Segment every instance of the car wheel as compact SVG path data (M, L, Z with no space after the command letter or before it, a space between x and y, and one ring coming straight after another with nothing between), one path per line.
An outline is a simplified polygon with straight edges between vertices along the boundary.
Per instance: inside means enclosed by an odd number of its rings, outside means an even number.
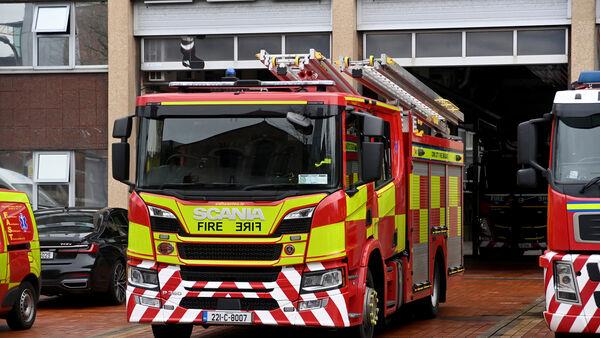
M12 309L7 316L6 320L9 327L14 330L22 330L29 329L33 324L35 320L37 311L37 299L36 292L33 287L29 282L23 282L20 286L18 295Z
M188 338L191 336L193 325L189 324L164 324L162 325L152 325L152 331L155 338L169 338L173 337L184 338Z
M116 261L112 269L110 284L108 290L108 294L110 303L117 305L123 304L125 302L126 294L126 273L124 264L120 261Z

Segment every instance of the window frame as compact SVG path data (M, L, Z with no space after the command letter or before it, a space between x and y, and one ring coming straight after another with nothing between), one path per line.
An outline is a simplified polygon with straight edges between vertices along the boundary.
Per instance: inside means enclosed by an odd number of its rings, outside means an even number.
M425 31L421 30L407 31L403 30L385 31L376 30L362 32L362 48L363 54L367 54L367 40L369 34L378 34L411 33L411 57L407 58L396 58L392 55L387 55L393 58L400 66L407 67L456 66L504 65L537 64L564 64L568 63L569 57L569 38L570 26L557 25L555 26L531 27L520 27L476 29L451 29L429 30ZM518 32L530 30L564 30L565 37L564 41L565 45L565 54L518 55L517 51L518 41ZM499 32L502 31L508 31L513 33L513 51L511 55L486 56L467 56L467 32ZM461 41L462 52L460 56L436 57L417 57L416 52L417 47L416 36L419 33L452 33L460 32L462 36Z
M231 60L205 61L205 65L204 70L220 70L232 67L239 70L244 69L263 69L264 65L258 60L243 60L239 58L239 37L248 36L267 36L271 35L281 37L281 48L276 51L268 51L275 54L284 53L286 46L286 36L295 35L317 35L326 34L329 38L329 52L326 56L330 59L332 48L332 31L319 31L317 32L310 32L304 33L300 32L294 33L259 33L237 34L212 34L209 36L232 37L234 40L233 58ZM144 56L145 53L146 39L165 39L174 38L171 36L143 36L140 41L139 59L140 63L140 70L144 72L176 71L185 70L191 70L182 65L181 61L145 61Z
M74 3L57 3L47 4L44 3L40 4L35 4L34 9L34 16L32 25L33 43L32 55L33 55L32 61L34 70L66 70L75 68L75 29L74 25L76 21ZM68 37L68 65L44 66L39 65L39 54L38 56L39 48L39 37ZM37 20L39 8L56 7L65 7L66 5L69 9L69 16L67 22L66 33L40 32L34 29L37 24Z
M68 207L74 207L76 198L75 193L75 156L73 151L33 151L33 172L34 174L32 179L33 183L32 192L32 209L38 209L38 202L39 186L64 185L68 185ZM39 169L39 159L40 155L45 155L47 154L59 154L61 155L68 154L69 158L69 182L57 182L49 180L38 180L37 173Z

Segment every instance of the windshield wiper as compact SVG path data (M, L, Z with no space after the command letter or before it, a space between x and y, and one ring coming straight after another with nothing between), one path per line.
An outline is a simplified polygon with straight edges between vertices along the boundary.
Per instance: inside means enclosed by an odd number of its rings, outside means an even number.
M599 183L600 181L600 176L598 176L593 178L589 181L580 189L580 193L582 193L582 194L587 190L594 185Z
M265 184L261 184L251 185L245 187L241 189L242 191L257 190L266 190L271 189L275 190L281 188L297 187L297 184L287 183L269 183Z

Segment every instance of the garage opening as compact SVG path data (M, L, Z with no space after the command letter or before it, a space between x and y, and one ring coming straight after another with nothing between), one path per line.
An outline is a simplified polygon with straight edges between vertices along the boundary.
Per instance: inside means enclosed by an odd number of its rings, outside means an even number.
M517 127L519 123L550 112L555 92L568 87L568 68L566 64L547 64L543 65L525 65L442 67L409 67L408 70L440 95L456 104L466 116L461 134L465 143L465 199L464 224L465 241L472 245L465 245L466 253L489 255L522 254L530 250L536 250L535 254L546 248L546 208L547 202L545 181L541 178L536 189L524 189L516 187L517 155ZM539 149L541 153L548 154L547 149Z

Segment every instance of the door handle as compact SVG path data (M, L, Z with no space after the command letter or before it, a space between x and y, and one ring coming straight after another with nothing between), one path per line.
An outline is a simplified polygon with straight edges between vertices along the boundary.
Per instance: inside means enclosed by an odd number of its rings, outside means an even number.
M366 224L367 226L371 225L373 221L371 211L370 209L367 209L366 214Z

